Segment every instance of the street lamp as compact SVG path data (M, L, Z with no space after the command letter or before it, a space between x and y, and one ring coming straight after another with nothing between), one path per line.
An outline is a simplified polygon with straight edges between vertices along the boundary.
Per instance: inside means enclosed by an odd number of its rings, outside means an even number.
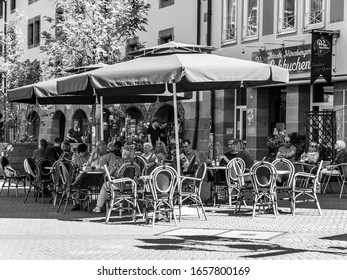
M7 29L7 0L1 0L1 5L4 5L4 10L3 8L4 14L4 18L3 35L3 39L2 50L2 54L4 58L4 62L6 62L7 58L7 47L6 43ZM4 119L4 124L6 124L6 104L7 84L7 79L6 74L4 71L0 73L2 76L2 91L3 95ZM2 131L0 131L0 141L2 140L6 141L6 128L3 124ZM4 138L4 139L1 138L5 137Z

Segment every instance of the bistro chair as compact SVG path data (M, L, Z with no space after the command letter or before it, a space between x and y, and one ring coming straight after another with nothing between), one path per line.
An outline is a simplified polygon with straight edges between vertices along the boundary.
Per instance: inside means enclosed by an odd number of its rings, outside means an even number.
M206 221L207 219L206 214L201 197L201 189L203 181L206 175L207 166L206 163L201 163L193 176L181 176L180 184L179 189L179 219L181 222L182 210L182 206L184 202L191 202L196 207L198 216L200 219L200 214L199 209L200 207Z
M278 212L277 207L276 184L277 175L277 171L273 164L269 162L265 161L255 163L251 168L250 171L253 188L253 212L252 216L255 217L256 206L259 206L259 209L263 208L263 212L269 211L273 211L275 218Z
M3 163L3 158L8 162L7 158L6 157L2 157L1 160L1 166L3 170L3 183L1 187L0 193L4 190L2 189L7 187L7 196L9 195L10 189L10 188L14 187L16 190L16 196L18 196L18 187L19 183L22 183L23 184L24 194L25 196L26 192L26 181L27 175L25 175L17 174L17 172L10 170L12 174L13 175L9 176L8 175L6 171L7 166L4 166ZM12 186L12 184L13 183L16 185Z
M295 173L295 168L293 164L290 160L283 158L277 158L279 159L275 159L272 163L276 169L277 171L276 189L277 201L278 199L278 194L283 194L286 196L281 200L289 200L291 212L293 211L293 203L292 199L293 193L293 181Z
M63 164L67 170L70 179L70 183L74 181L75 173L75 167L72 163L71 161L65 160L58 160L53 163L53 164L51 172L51 179L53 183L54 187L54 190L52 191L53 197L53 206L57 205L56 204L57 198L60 193L62 196L65 190L65 187L62 181L61 175L61 171L59 169L61 164Z
M228 194L229 206L231 207L234 199L236 200L234 213L236 213L237 209L240 211L241 205L242 202L245 206L247 205L244 197L247 192L251 192L253 189L252 185L247 182L245 178L249 177L250 173L245 173L245 163L243 159L239 158L234 158L228 162L225 172L226 174L226 179L228 190Z
M44 203L44 196L46 192L51 192L53 183L51 179L51 175L50 174L52 166L52 160L42 158L36 163L32 158L28 158L24 160L24 168L27 175L27 178L29 182L29 188L25 198L24 203L26 203L28 196L30 192L31 188L34 188L34 192L35 202L38 198L40 195L42 198L42 203Z
M167 218L168 216L171 223L171 217L173 216L176 227L177 225L177 221L174 209L174 193L177 187L178 179L178 175L176 170L172 167L163 165L165 166L160 166L153 170L150 175L149 181L151 192L151 194L145 195L145 207L144 211L145 215L145 221L148 222L149 221L148 214L150 207L152 210L152 225L153 227L158 214L158 220L160 215L165 214Z
M320 186L320 182L321 172L323 164L322 160L319 165L317 170L313 170L310 173L306 172L298 172L294 175L293 186L293 195L292 199L293 203L293 216L295 213L295 208L297 203L304 202L314 202L318 209L320 215L322 215L321 210L317 196L317 190Z
M324 174L325 175L323 179L322 180L322 187L324 187L323 192L324 193L325 193L328 185L328 183L331 189L331 178L336 178L336 179L340 186L340 193L339 198L341 198L344 190L346 191L345 183L347 182L347 163L342 163L340 164L334 165L330 165L330 169L322 169L322 178Z
M121 216L123 210L132 210L132 217L134 224L136 221L136 207L141 214L141 212L137 203L137 184L136 182L140 174L140 168L138 164L129 162L123 164L118 170L116 174L116 178L112 178L106 165L104 167L106 172L107 180L106 184L109 184L109 197L111 198L106 201L106 224L109 221L112 211L119 211L119 216Z

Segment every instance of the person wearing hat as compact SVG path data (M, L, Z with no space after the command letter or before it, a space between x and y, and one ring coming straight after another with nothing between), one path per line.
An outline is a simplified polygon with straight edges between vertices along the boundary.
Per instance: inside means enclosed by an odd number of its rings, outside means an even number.
M82 136L82 132L79 126L79 122L77 120L73 122L73 127L68 131L67 136L69 140L70 143L83 143Z

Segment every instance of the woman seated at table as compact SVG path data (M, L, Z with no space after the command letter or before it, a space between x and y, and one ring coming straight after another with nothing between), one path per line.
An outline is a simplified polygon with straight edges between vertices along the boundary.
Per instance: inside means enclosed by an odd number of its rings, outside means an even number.
M322 169L322 174L330 174L333 165L341 164L346 162L346 154L345 149L346 145L344 141L342 140L337 140L335 144L336 155L329 165L325 166L326 167Z
M300 158L300 162L312 164L315 164L319 158L318 145L316 142L311 142L309 146L309 150L307 153L303 153Z
M116 163L115 168L114 167L112 172L110 169L110 175L115 177L118 169L124 164L130 162L134 162L135 158L135 148L130 145L126 145L123 147L122 154L122 158ZM106 201L107 197L107 193L110 189L110 183L108 182L102 185L97 201L96 206L93 210L93 212L98 213L100 213L102 208Z
M156 162L157 158L155 154L153 152L153 147L151 143L149 142L145 142L143 145L143 154L142 152L141 156L146 162L146 164L150 164L151 163Z
M156 141L156 144L154 148L154 153L156 157L158 162L162 162L168 155L167 149L164 143L163 143L160 139Z

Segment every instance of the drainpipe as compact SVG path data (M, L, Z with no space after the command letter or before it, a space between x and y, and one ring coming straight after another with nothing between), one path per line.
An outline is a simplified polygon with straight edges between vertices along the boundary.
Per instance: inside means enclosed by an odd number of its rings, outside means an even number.
M215 118L214 114L215 108L215 91L211 89L211 93L210 112L210 138L212 138L212 146L215 147L215 139L214 135L215 131ZM212 0L208 0L207 7L207 42L206 42L208 46L211 46L211 42L212 16ZM215 158L215 154L214 147L212 153L213 158Z
M200 93L201 92L197 91L196 92L195 98L196 96L195 103L195 115L194 128L193 135L192 148L195 149L197 148L198 136L199 122L200 108L199 99ZM201 0L197 0L197 45L200 45L201 27Z

